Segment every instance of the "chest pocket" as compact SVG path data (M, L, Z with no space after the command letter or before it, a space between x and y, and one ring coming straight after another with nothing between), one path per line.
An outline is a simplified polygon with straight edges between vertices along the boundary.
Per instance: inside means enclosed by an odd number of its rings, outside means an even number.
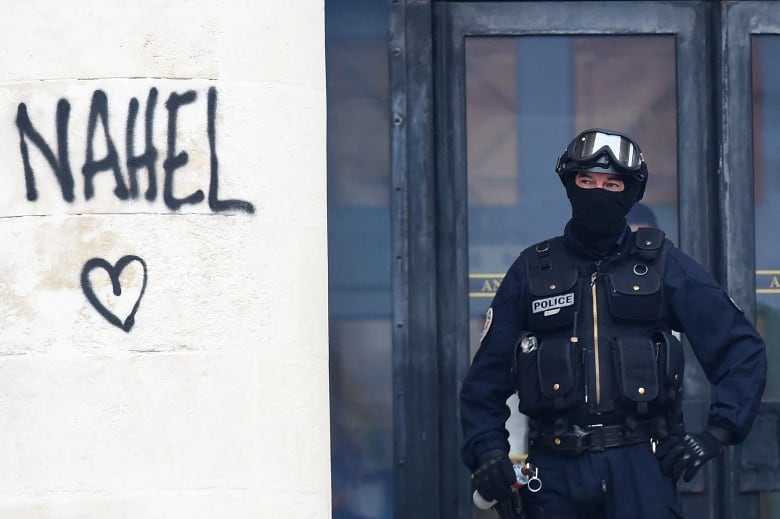
M663 297L661 276L657 269L641 261L631 261L624 263L608 275L610 286L609 308L612 316L619 320L639 322L654 321L661 319L663 310Z
M573 326L574 314L579 304L577 290L578 273L576 269L569 268L556 271L551 268L546 272L542 268L529 278L529 290L528 319L529 329L535 331L545 331L559 329Z

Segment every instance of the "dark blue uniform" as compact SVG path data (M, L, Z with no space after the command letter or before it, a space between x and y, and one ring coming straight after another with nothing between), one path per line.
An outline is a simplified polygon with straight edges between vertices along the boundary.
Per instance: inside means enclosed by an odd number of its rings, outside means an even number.
M715 388L707 425L728 431L730 442L735 444L744 440L756 415L766 381L766 360L764 343L753 326L725 292L705 270L673 245L668 250L663 271L663 322L667 327L685 334L706 375ZM569 453L531 448L530 456L537 466L544 485L541 493L525 496L526 508L532 517L535 509L543 508L546 517L649 517L655 518L679 516L679 500L673 479L663 475L648 441L593 452ZM461 415L464 438L462 460L472 470L476 469L480 456L491 450L510 451L505 423L510 414L506 401L516 388L512 367L517 341L527 329L529 284L525 263L519 258L508 271L492 302L490 319L480 346L461 389ZM623 250L623 244L633 236L626 232L616 250Z

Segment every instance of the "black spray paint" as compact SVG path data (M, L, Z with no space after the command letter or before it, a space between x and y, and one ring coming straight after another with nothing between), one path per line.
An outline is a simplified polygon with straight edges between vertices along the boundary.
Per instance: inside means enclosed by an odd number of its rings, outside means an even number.
M157 197L156 162L159 154L153 142L154 117L158 93L154 87L148 93L144 121L145 144L143 153L136 154L134 140L140 102L134 96L129 103L125 135L127 183L123 175L118 153L109 131L108 97L101 89L93 92L88 119L85 159L81 172L84 178L84 197L87 201L94 197L94 177L101 172L112 172L115 183L114 195L121 200L137 199L139 195L139 171L144 168L147 173L147 187L144 197L151 202ZM34 171L30 163L28 141L36 147L50 166L59 184L64 201L74 202L74 181L68 153L68 129L71 103L64 99L58 101L56 117L57 155L36 129L29 117L25 102L18 105L16 123L20 138L20 147L25 177L27 199L34 202L38 197ZM163 201L170 210L177 211L183 206L201 203L205 197L201 189L182 198L174 196L175 172L188 163L188 153L176 149L176 131L179 110L197 101L197 93L191 90L180 94L172 91L165 104L168 116L167 125L168 132L166 154L163 164ZM210 161L208 204L213 212L239 211L252 214L256 211L254 205L247 201L235 199L219 200L219 174L216 147L216 121L217 89L213 87L208 89L206 114ZM94 157L94 140L101 137L105 140L106 156L98 159ZM103 132L97 131L99 122Z
M115 195L121 200L127 200L129 196L127 188L122 177L117 150L110 135L108 125L108 100L106 94L100 90L96 90L93 94L89 116L86 143L86 158L82 170L84 181L84 195L86 200L91 199L94 195L93 179L96 174L102 171L112 171L116 182ZM98 120L100 120L107 149L107 156L99 160L94 160L93 145Z
M81 277L81 283L83 291L88 300L99 313L110 323L129 333L135 322L135 316L147 285L147 270L146 263L138 256L129 255L123 257L113 266L103 258L93 258L87 261L82 270ZM122 289L119 278L124 268L132 262L139 262L143 270L143 278L141 290L136 301L129 314L123 320L111 312L97 297L89 280L90 273L96 269L102 269L106 271L111 279L113 293L116 297L121 295Z
M68 122L70 110L70 104L62 98L57 105L56 121L58 153L56 157L51 149L39 133L34 129L28 115L25 103L19 103L16 122L20 137L20 148L24 165L27 199L31 201L37 200L38 194L36 189L34 173L30 165L28 148L25 138L25 134L42 153L54 172L60 186L63 198L67 202L72 202L74 198L74 183L70 167L68 153Z
M182 199L174 197L173 192L174 172L188 162L188 155L186 151L176 153L177 114L180 107L194 102L197 94L191 90L181 95L175 92L171 93L165 104L168 114L168 127L167 154L162 166L165 172L164 189L164 201L167 207L177 211L183 204L196 204L204 200L204 194L200 189Z
M147 189L144 197L149 201L153 201L157 197L156 162L158 153L153 141L153 131L154 113L158 96L157 88L152 87L149 92L147 99L144 122L145 146L144 153L135 156L135 125L140 103L133 97L129 103L126 130L126 142L127 164L129 183L129 197L136 200L139 196L138 179L138 171L145 168L148 176Z
M218 200L218 189L219 185L218 172L218 161L216 151L216 129L215 125L217 98L217 92L215 88L210 88L208 92L208 134L210 153L210 181L208 201L209 206L212 211L217 212L241 211L252 214L256 211L251 203L241 200Z

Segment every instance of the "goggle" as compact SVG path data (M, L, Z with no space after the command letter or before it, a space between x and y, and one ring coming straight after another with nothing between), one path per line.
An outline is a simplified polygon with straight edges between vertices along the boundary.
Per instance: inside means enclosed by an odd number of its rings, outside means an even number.
M611 163L619 168L632 172L640 170L644 159L638 146L631 140L625 136L601 130L586 130L577 136L568 146L566 155L569 160L582 165L591 165L600 164L607 155Z

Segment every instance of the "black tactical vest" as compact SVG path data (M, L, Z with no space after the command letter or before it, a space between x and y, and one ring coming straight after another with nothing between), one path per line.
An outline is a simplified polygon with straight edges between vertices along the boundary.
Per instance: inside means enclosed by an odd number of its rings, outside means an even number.
M655 229L640 229L630 237L631 243L622 253L602 262L596 262L573 253L564 247L563 238L558 237L527 248L521 255L525 265L528 283L526 329L515 350L514 369L520 411L532 418L602 413L611 413L643 419L669 414L671 408L680 401L683 371L683 348L666 323L663 284L666 253L671 245L662 231Z

